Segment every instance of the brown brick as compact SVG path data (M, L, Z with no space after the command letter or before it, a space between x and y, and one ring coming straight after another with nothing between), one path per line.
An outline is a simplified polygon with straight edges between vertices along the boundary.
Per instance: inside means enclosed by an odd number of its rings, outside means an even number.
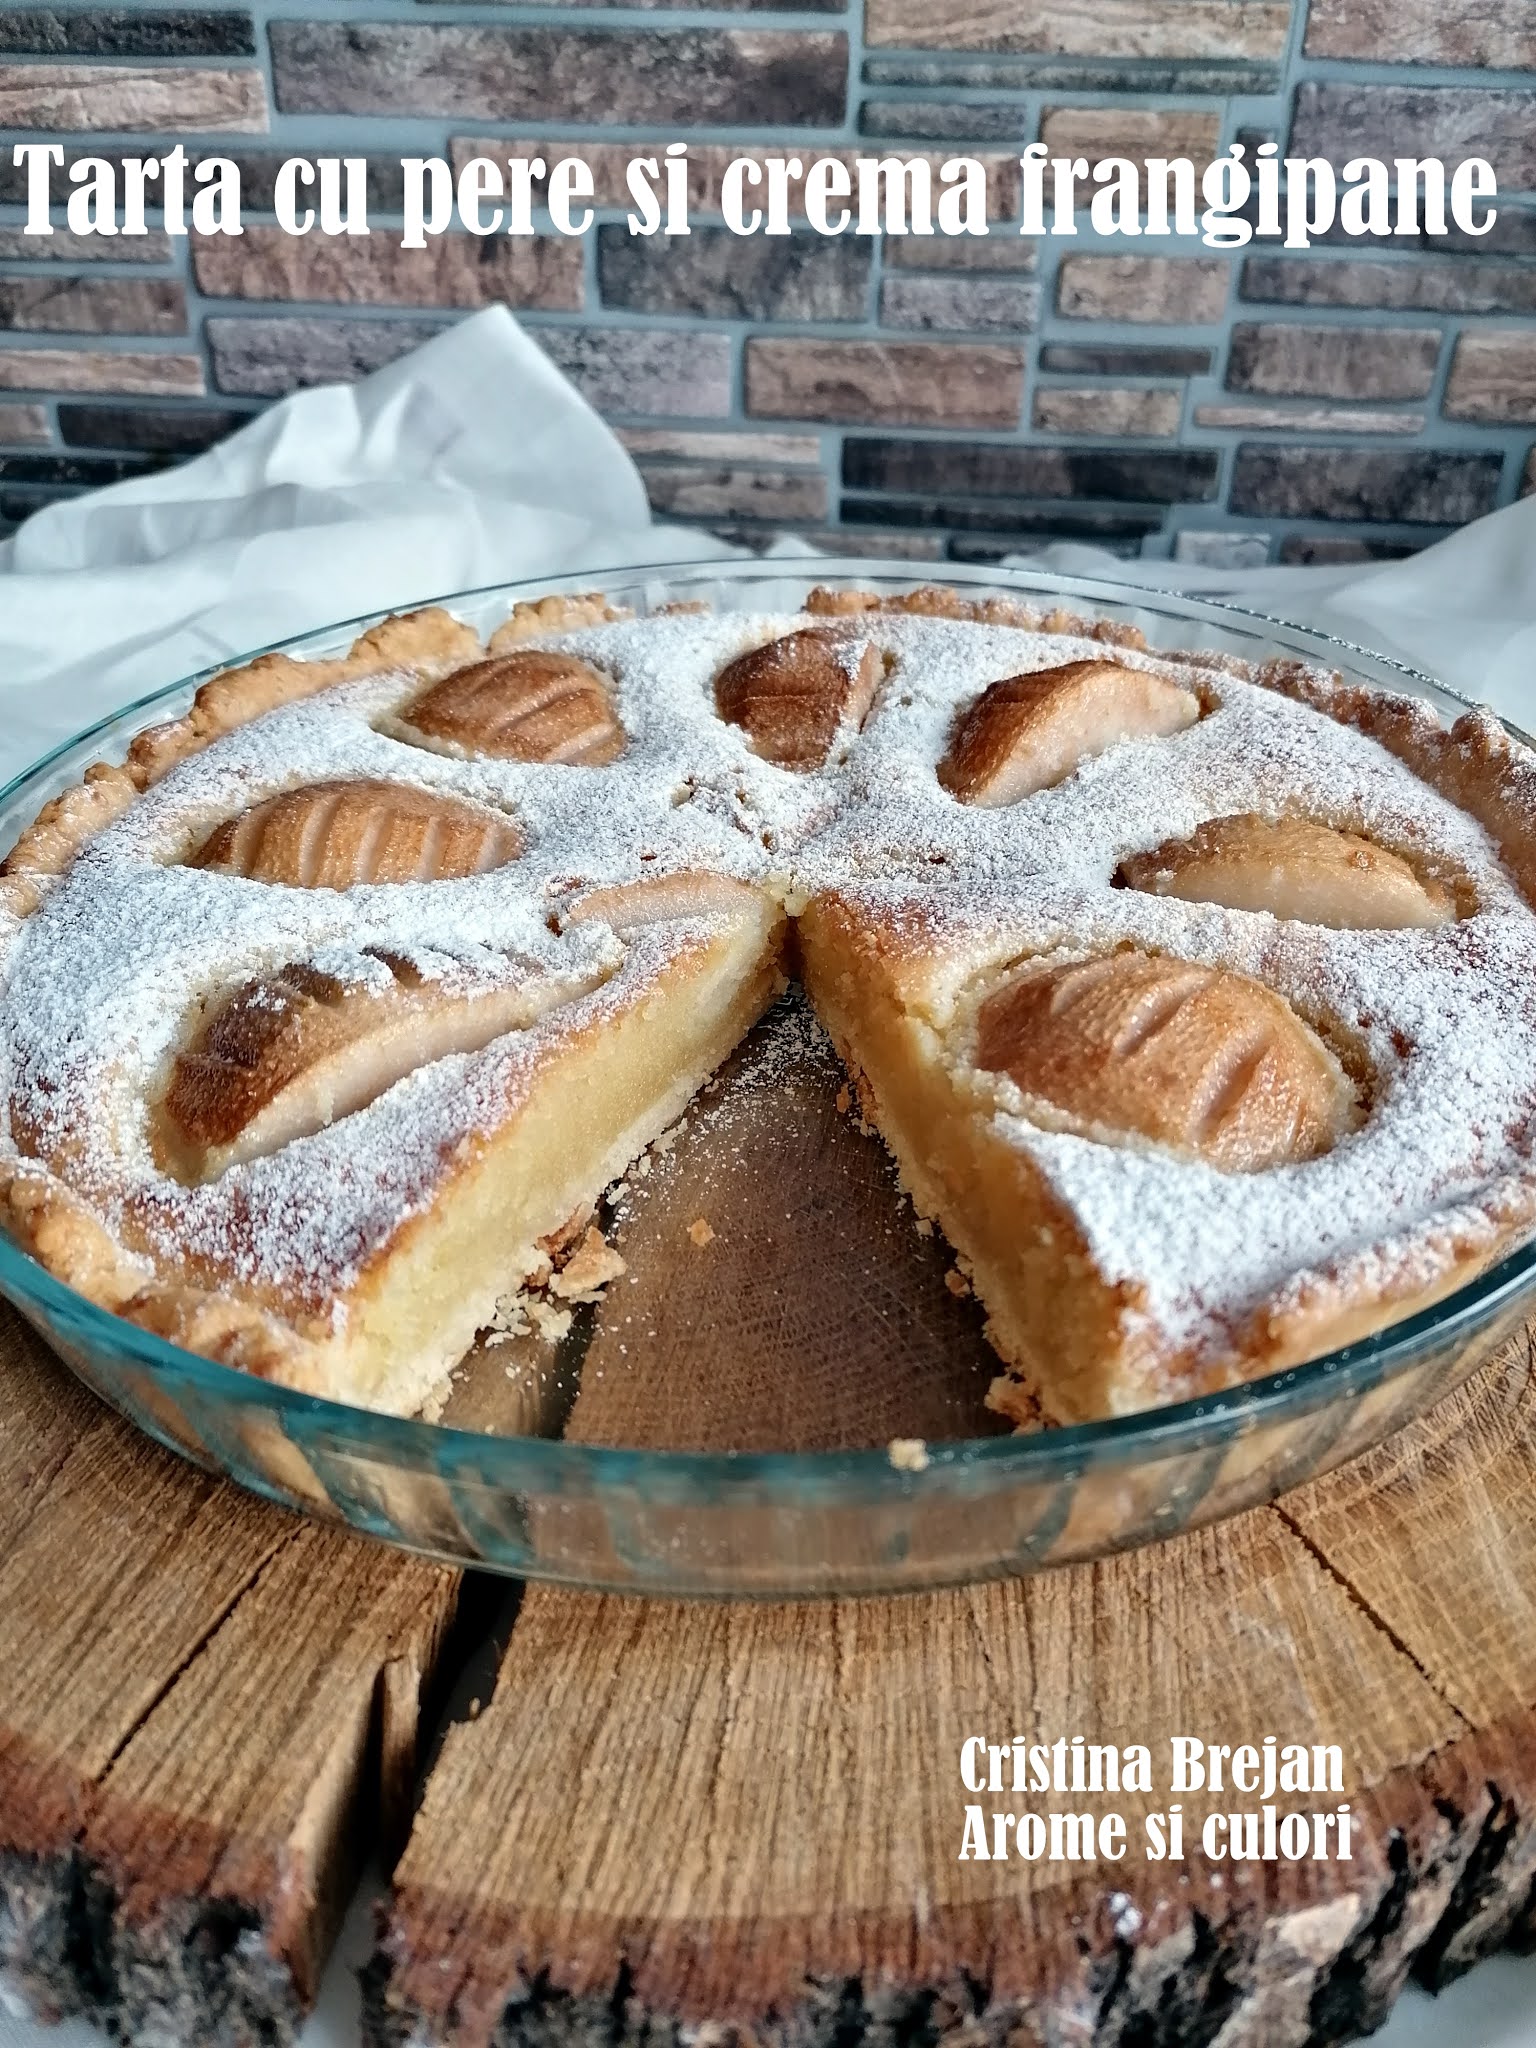
M687 465L640 465L652 509L661 514L691 520L742 518L780 522L823 521L828 513L828 483L823 472L724 466L709 468Z
M634 458L671 459L723 464L730 467L745 464L818 467L821 460L821 438L813 433L620 427L615 431L618 439Z
M1091 168L1097 162L1112 155L1143 163L1148 157L1192 159L1198 172L1217 154L1221 125L1220 113L1112 107L1046 107L1041 114L1040 138L1054 156L1085 158Z
M534 339L599 411L619 416L725 417L732 412L731 343L728 336L691 329L617 328L545 326L534 331Z
M1434 380L1441 340L1439 329L1326 326L1308 326L1289 323L1237 324L1231 332L1226 379L1228 389L1275 395L1316 396L1350 399L1405 399L1426 397Z
M0 389L19 392L103 392L133 394L201 395L205 388L201 360L192 354L39 349L0 350Z
M758 416L925 426L1009 427L1019 420L1023 381L1023 351L1001 345L759 338L748 341L746 357L747 412Z
M1284 50L1291 12L1286 0L1097 0L1091 8L1069 0L889 0L866 0L865 37L869 45L919 49L970 49L1087 56L1150 57L1185 56L1278 58Z
M1347 449L1244 443L1237 450L1230 500L1230 511L1240 516L1311 518L1369 523L1459 525L1492 510L1497 500L1502 463L1499 455Z
M52 235L45 237L26 233L20 226L0 226L0 261L32 261L52 263L91 263L95 262L161 264L171 261L170 237L157 229L140 236L120 235L112 237L77 235L56 226Z
M1220 430L1313 432L1347 434L1416 434L1427 424L1423 412L1323 406L1292 406L1212 402L1197 405L1193 414L1197 426Z
M1536 331L1529 329L1464 330L1457 343L1445 395L1444 408L1447 417L1505 423L1536 422Z
M50 433L47 413L42 406L18 403L0 403L0 444L15 445L42 445L49 441Z
M1250 257L1242 272L1242 295L1246 300L1302 305L1416 310L1447 313L1536 312L1536 267L1459 257L1364 257L1335 260L1299 255Z
M880 321L885 327L960 332L1021 333L1038 325L1040 289L1035 282L1008 278L959 275L904 274L888 276L883 283L880 301Z
M0 328L21 331L158 335L185 333L187 324L184 288L176 279L82 278L46 275L0 278Z
M737 236L724 227L695 226L687 238L633 237L624 223L611 223L598 229L598 277L603 305L640 311L724 318L825 322L862 320L866 315L873 251L869 238L828 237L805 230L786 236Z
M1058 272L1057 309L1065 317L1150 324L1200 325L1221 323L1225 313L1232 266L1225 258L1190 258L1151 256L1084 256L1066 256Z
M232 317L208 317L205 326L216 388L226 393L270 397L329 381L351 382L389 363L452 324L447 320L348 320L296 316Z
M1378 64L1397 63L1505 70L1536 69L1536 10L1525 0L1491 8L1485 0L1311 0L1304 49L1309 56L1363 60Z
M843 33L708 29L619 31L490 25L274 21L269 29L277 104L285 113L438 115L484 120L541 120L690 127L714 125L832 126L844 119L848 41Z
M199 289L209 296L369 305L476 307L497 303L544 310L580 311L583 303L583 257L579 241L551 235L530 239L505 235L483 238L455 233L436 238L422 251L404 250L387 231L365 237L293 236L274 226L248 225L240 238L219 235L194 238L194 273Z
M1069 435L1170 438L1178 434L1182 410L1182 393L1171 389L1105 386L1073 387L1054 386L1036 389L1032 422L1038 430Z
M1448 165L1476 155L1492 163L1501 191L1518 191L1536 188L1536 91L1453 86L1362 85L1308 81L1297 87L1288 154L1327 157L1338 167L1358 156L1439 158Z
M578 158L592 171L595 206L627 209L633 204L626 185L626 167L634 156L653 150L659 154L660 145L561 139L501 139L477 137L452 139L449 150L456 173L471 157L486 156L495 159L540 157L548 165L562 158ZM822 158L837 160L852 173L859 157L895 155L905 161L926 160L930 167L934 194L939 192L938 172L950 152L910 149L883 151L815 146L719 145L691 145L687 158L690 215L696 217L720 214L721 181L729 163L740 156L760 165L770 155L799 155L803 164ZM982 153L979 157L987 176L989 218L1000 221L1017 217L1022 199L1017 158L1003 153ZM803 217L803 175L790 183L791 216ZM748 208L762 205L762 188L748 188ZM544 196L546 180L534 184L536 202ZM935 243L938 237L917 238Z
M0 130L82 131L133 130L162 134L263 132L269 124L262 73L253 68L149 68L102 64L0 64Z
M985 237L967 236L891 237L882 242L882 258L885 269L978 273L1033 273L1037 267L1038 249L1035 241L1016 234L995 230Z

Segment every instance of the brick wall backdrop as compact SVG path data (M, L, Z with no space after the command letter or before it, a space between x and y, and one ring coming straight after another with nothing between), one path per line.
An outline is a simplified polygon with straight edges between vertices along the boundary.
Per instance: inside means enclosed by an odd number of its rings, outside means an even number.
M259 0L249 7L0 3L0 531L52 498L187 456L295 386L368 372L469 309L504 299L627 440L660 514L751 537L782 526L904 556L982 559L1058 536L1206 561L1333 560L1404 553L1536 485L1536 0L845 0L550 0L535 8L491 0ZM1260 247L1226 256L1169 243L1028 241L1018 234L1017 149L1039 137L1057 153L1209 156L1233 139L1277 139L1302 155L1486 155L1506 188L1492 235L1399 246L1331 238L1307 255ZM986 242L736 238L708 222L721 164L745 148L789 142L806 152L979 154L989 162L997 223ZM243 239L25 240L11 141L63 140L69 157L188 145L240 161L248 227ZM584 241L447 238L418 255L398 249L399 153L506 154L532 144L592 161L604 224ZM375 233L361 241L290 240L270 223L271 177L286 154L368 154ZM697 224L689 240L633 240L623 225L622 163L637 140L685 138L691 143Z

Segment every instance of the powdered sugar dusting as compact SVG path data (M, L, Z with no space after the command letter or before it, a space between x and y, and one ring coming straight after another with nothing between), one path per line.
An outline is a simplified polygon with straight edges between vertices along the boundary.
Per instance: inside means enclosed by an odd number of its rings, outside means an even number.
M714 711L714 675L748 648L811 622L801 615L684 614L612 623L544 637L608 675L628 741L623 757L601 769L468 759L409 740L398 716L423 685L404 672L347 685L266 714L181 765L88 847L34 915L0 935L0 1037L15 1134L84 1192L127 1239L265 1300L300 1299L321 1322L404 1220L430 1206L447 1164L498 1120L563 1032L610 1016L701 931L685 921L623 934L564 915L590 889L704 869L802 900L834 887L940 941L951 961L932 1019L963 1051L967 991L977 976L1023 955L1133 943L1254 973L1360 1052L1374 1077L1371 1116L1323 1158L1250 1176L1040 1128L1001 1092L997 1127L1036 1162L1074 1211L1105 1274L1132 1284L1165 1339L1197 1348L1228 1338L1234 1318L1300 1273L1406 1258L1435 1217L1475 1233L1529 1173L1536 1080L1536 924L1479 827L1369 738L1292 699L1233 675L1116 649L1114 659L1159 670L1200 691L1206 715L1177 736L1121 743L1051 789L999 810L960 805L935 776L957 713L997 678L1106 652L1098 642L942 619L872 615L848 636L848 663L873 640L888 670L861 732L844 734L822 773L796 773L760 759ZM402 956L433 981L506 977L539 992L540 1020L485 1049L421 1067L356 1114L196 1189L156 1169L150 1112L199 1003L299 959L364 986L389 973L379 953ZM1112 887L1120 861L1226 814L1293 810L1369 836L1458 882L1474 913L1437 931L1339 932ZM374 776L474 801L516 819L526 850L504 868L465 880L330 892L269 885L180 864L216 824L268 796L306 782Z

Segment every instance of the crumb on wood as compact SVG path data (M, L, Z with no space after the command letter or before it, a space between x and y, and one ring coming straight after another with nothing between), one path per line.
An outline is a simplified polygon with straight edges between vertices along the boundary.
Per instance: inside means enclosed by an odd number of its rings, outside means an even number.
M932 1220L925 1217L918 1217L915 1226L917 1234L924 1238L932 1238L934 1231L934 1226Z
M471 1721L477 1720L482 1710L481 1702L478 1697L474 1697L469 1702L467 1711L468 1717Z
M716 1233L706 1218L699 1217L689 1226L688 1235L694 1245L702 1249L714 1241Z
M970 1281L958 1267L951 1267L945 1274L944 1283L949 1292L957 1298L964 1298L970 1295L971 1291Z
M847 1115L852 1103L852 1093L846 1081L839 1089L835 1101L835 1108L840 1115Z
M550 1292L569 1302L596 1301L604 1287L627 1271L626 1261L604 1239L596 1226L588 1228L580 1245L549 1282Z
M890 1464L895 1470L916 1473L927 1469L930 1463L930 1456L925 1440L918 1438L894 1438L888 1444L887 1453Z

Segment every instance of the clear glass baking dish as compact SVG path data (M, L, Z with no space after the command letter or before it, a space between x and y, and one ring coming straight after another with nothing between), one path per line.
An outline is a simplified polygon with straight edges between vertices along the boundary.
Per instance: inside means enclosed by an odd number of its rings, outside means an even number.
M1438 1305L1350 1348L1227 1393L1132 1417L1026 1435L977 1435L983 1411L954 1410L953 1431L929 1429L922 1469L897 1467L884 1441L853 1449L711 1451L562 1440L569 1398L517 1404L489 1423L470 1400L468 1424L396 1419L289 1391L186 1353L103 1311L60 1283L0 1234L0 1289L78 1375L151 1437L287 1508L338 1521L413 1551L504 1574L635 1594L777 1597L903 1589L1027 1572L1134 1547L1268 1501L1373 1446L1456 1388L1519 1328L1536 1303L1536 1247L1528 1245ZM522 598L597 587L637 611L698 599L724 609L793 609L813 583L903 591L922 581L1017 594L1137 623L1152 644L1302 657L1426 699L1451 716L1466 707L1449 691L1385 658L1224 605L1025 570L902 567L847 559L687 565L503 585L440 600L487 632ZM202 677L193 677L128 708L62 747L0 792L0 847L9 846L44 802L97 759L120 759L135 732L182 709ZM313 657L343 649L372 616L280 644ZM844 1366L835 1342L811 1343L799 1369L830 1386ZM560 1352L568 1388L580 1383L581 1321ZM641 1345L629 1369L647 1370Z

